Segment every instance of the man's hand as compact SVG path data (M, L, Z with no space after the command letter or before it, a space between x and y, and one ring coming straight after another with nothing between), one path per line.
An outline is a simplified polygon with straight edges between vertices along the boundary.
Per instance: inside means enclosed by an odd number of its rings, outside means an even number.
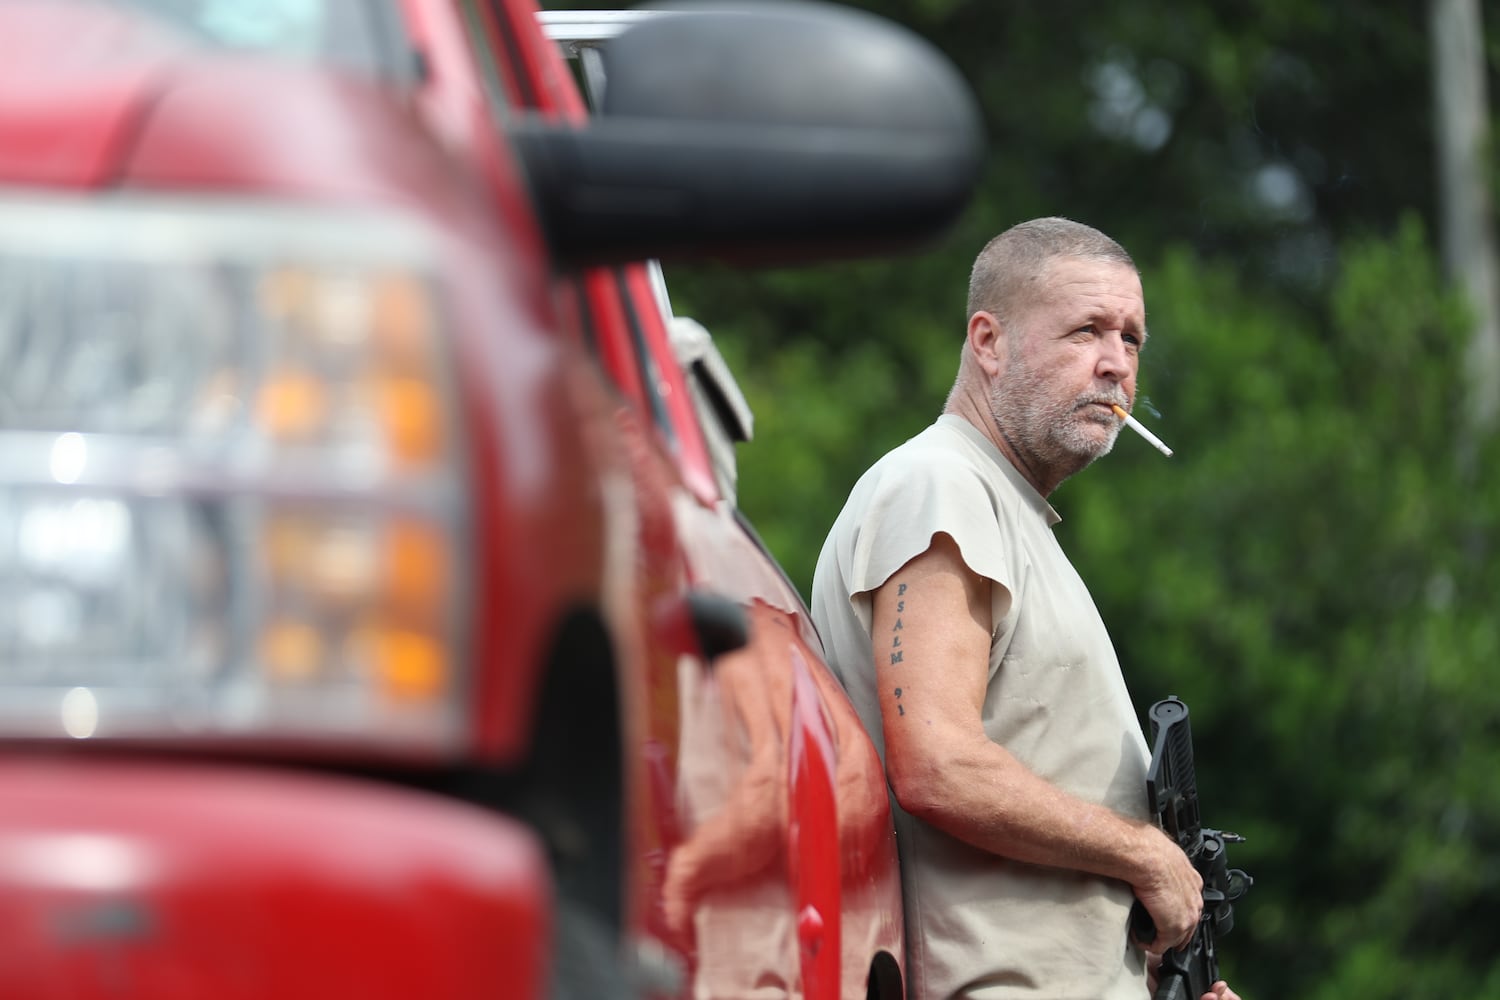
M1159 953L1188 944L1199 923L1203 907L1202 889L1203 879L1181 848L1157 827L1148 827L1142 853L1149 873L1138 881L1131 882L1134 893L1151 917L1156 929L1155 940L1137 942L1148 951Z

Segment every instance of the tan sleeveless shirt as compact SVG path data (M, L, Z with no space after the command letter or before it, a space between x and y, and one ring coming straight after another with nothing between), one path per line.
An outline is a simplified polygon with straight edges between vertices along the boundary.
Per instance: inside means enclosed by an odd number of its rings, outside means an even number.
M1074 795L1137 818L1145 818L1144 778L1149 756L1111 641L1084 584L1061 550L1051 530L1061 518L982 433L962 417L944 414L934 425L880 459L857 483L822 549L813 585L812 612L829 657L884 760L870 629L873 591L929 545L936 531L953 536L968 567L995 582L994 619L983 720L986 733L1039 775ZM1142 1000L1147 996L1142 954L1128 942L1127 925L1132 893L1125 883L1077 872L1017 863L966 844L904 813L893 801L905 897L908 993L912 1000L1044 998L1048 1000Z

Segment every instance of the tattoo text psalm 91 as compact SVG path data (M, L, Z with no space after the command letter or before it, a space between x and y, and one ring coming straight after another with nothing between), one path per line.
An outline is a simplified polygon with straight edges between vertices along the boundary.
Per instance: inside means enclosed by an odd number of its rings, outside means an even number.
M893 665L904 661L900 634L904 627L900 616L904 611L905 601L900 599L906 592L908 586L904 583L899 583L897 593L898 598L896 609L898 616L892 630L893 638L890 655L890 664ZM905 716L904 707L899 704L899 700L902 696L903 692L902 688L898 687L893 692L898 701L898 715Z

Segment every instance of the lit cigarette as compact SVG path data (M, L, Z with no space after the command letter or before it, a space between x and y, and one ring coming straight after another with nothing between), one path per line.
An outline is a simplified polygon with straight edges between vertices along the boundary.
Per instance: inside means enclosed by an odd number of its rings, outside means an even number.
M1166 456L1170 457L1174 454L1171 449L1120 406L1112 404L1111 409L1130 427Z

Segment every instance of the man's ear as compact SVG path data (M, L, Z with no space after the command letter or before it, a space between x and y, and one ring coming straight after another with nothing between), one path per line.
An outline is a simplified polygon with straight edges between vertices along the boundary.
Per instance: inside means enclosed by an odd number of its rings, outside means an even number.
M968 321L967 342L969 353L985 374L991 378L998 376L1004 369L1008 352L1003 344L1007 333L993 313L981 310L974 313Z

